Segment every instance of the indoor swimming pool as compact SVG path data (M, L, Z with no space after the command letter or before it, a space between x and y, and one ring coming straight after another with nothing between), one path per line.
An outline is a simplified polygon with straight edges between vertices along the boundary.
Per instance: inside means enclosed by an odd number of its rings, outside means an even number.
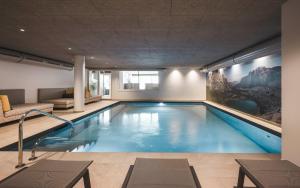
M74 126L69 125L52 131L38 137L32 137L24 143L24 149L29 150L34 147L38 150L57 151L84 152L193 152L216 153L281 153L281 140L280 135L276 135L222 111L216 108L203 103L170 103L148 102L122 102L81 119L75 122ZM16 145L12 145L8 150L16 150Z

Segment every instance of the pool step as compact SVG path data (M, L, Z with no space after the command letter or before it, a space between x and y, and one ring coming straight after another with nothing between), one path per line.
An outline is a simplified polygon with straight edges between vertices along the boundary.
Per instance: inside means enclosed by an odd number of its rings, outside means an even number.
M75 148L82 147L86 147L86 146L91 144L91 142L76 140L71 140L57 139L55 143L51 143L44 145L41 146L41 145L36 146L35 149L37 151L71 151L75 149Z

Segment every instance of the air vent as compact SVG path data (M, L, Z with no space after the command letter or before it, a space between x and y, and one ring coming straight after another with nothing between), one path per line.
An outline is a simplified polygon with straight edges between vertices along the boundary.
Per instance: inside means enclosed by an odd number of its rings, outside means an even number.
M73 64L66 62L43 57L37 56L30 54L22 52L4 48L0 48L0 55L1 59L12 62L18 63L31 64L38 65L49 66L55 68L63 69L68 70L73 70Z

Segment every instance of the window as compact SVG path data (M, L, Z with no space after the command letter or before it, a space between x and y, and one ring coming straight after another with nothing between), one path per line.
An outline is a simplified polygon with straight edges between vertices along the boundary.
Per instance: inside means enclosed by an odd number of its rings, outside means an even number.
M93 70L88 72L88 77L87 82L91 95L94 96L101 95L103 99L110 99L111 97L111 72L105 71L97 71Z
M157 71L121 71L120 74L120 84L122 89L127 90L145 90L154 89L158 88L159 82L159 72Z

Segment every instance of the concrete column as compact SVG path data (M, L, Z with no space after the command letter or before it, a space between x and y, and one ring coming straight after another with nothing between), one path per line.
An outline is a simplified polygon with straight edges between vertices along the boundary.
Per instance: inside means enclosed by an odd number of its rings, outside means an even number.
M77 55L79 56L75 56L74 71L74 112L83 112L84 110L85 92L85 56L81 56Z
M300 119L299 115L300 99L300 87L299 83L300 77L300 24L299 20L300 16L300 0L289 0L283 5L282 12L282 158L289 160L295 163L295 164L300 165L300 149L299 145L300 141Z

